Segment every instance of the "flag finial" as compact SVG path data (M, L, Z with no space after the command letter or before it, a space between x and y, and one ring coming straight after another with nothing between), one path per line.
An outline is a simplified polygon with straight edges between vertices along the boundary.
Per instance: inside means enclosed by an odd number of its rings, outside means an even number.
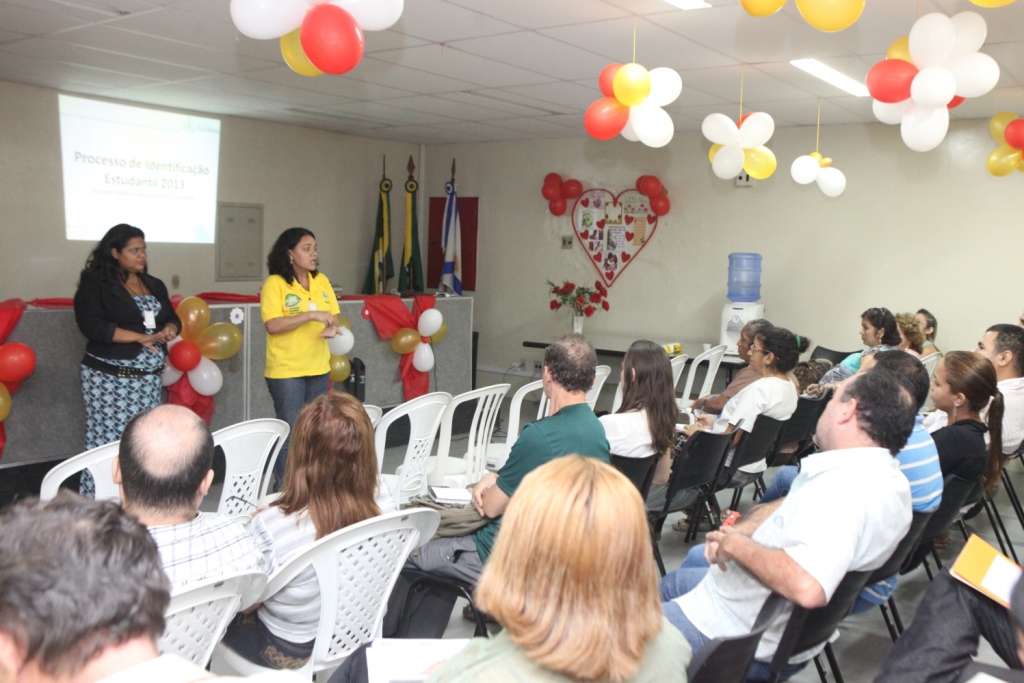
M408 164L407 168L409 175L408 180L414 180L414 172L416 168L412 155L410 155Z
M451 181L453 182L455 181L456 167L456 162L454 158L453 159L451 170Z

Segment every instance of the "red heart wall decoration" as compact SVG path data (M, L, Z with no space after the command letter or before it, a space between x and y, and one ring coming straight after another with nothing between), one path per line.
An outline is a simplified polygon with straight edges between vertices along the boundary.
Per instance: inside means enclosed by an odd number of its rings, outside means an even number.
M586 190L575 202L572 213L573 229L580 244L590 257L593 265L606 286L611 286L649 242L658 225L658 217L648 214L648 200L635 189L626 190L616 195L605 189Z

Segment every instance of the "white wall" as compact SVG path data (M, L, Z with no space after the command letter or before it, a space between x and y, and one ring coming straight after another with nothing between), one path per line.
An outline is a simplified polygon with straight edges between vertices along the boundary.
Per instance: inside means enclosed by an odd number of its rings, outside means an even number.
M985 171L985 158L997 144L988 135L987 120L954 122L943 146L928 154L913 153L902 144L898 126L853 125L822 128L821 149L849 179L843 196L829 200L814 186L798 186L788 175L793 158L814 151L814 128L779 128L769 145L780 161L774 177L745 189L713 176L707 156L710 145L698 132L679 133L668 147L657 151L623 141L569 140L429 146L428 187L440 187L452 157L457 157L459 195L480 197L478 272L474 326L481 332L480 365L502 367L539 354L521 347L523 339L548 338L569 330L567 315L549 311L545 280L593 281L596 275L582 249L560 250L560 235L571 234L570 211L561 219L551 216L539 191L546 172L581 179L585 188L627 189L642 174L656 174L671 192L672 212L660 222L653 240L610 291L611 311L586 320L586 330L646 335L659 339L716 340L726 290L727 254L740 250L763 254L762 300L772 321L833 349L859 349L859 314L868 307L883 306L897 312L926 307L938 316L940 348L971 348L988 324L1016 321L1024 304L1024 280L1021 259L1024 242L1024 174L995 179Z
M392 195L392 252L397 266L401 257L405 210L404 185L409 154L419 163L418 146L386 142L313 129L232 117L220 117L222 124L218 200L224 202L264 204L264 255L283 228L305 226L317 234L322 271L351 294L362 288L371 249L381 169L381 156L387 154L389 175L396 183ZM57 91L0 81L0 298L72 297L79 272L94 243L66 241L65 236ZM186 295L207 291L257 293L260 282L216 282L214 245L150 244L150 272L171 286L171 275L180 275L180 288L171 292Z

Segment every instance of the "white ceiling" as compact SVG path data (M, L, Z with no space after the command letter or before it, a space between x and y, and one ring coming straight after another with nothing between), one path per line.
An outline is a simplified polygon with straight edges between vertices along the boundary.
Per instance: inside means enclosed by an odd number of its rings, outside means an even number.
M819 97L823 124L873 122L870 98L853 98L789 65L790 59L814 57L858 80L863 78L893 40L907 33L918 15L918 0L868 0L865 12L853 27L831 35L807 26L790 0L784 10L768 18L749 17L735 0L707 0L713 8L683 12L660 0L406 0L403 18L390 30L366 33L366 55L348 75L308 78L295 74L282 62L277 41L255 41L241 35L230 22L229 0L0 0L0 80L34 84L71 92L177 108L290 123L418 144L584 136L583 111L599 96L596 77L607 63L630 61L635 15L638 62L650 68L668 65L681 73L685 89L669 110L678 129L696 130L709 112L739 113L740 71L744 72L744 108L770 112L778 125L814 125ZM1024 114L1024 0L999 9L982 9L964 0L920 0L921 12L977 10L988 20L989 32L983 51L997 59L1003 71L997 89L952 111L955 118L986 118L1005 108Z

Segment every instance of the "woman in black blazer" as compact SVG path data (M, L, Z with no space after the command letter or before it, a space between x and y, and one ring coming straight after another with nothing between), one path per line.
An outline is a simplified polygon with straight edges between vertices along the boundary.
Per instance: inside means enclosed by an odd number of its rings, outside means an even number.
M89 341L81 364L81 381L86 413L85 449L89 450L120 439L125 426L133 417L161 403L161 376L167 355L166 343L178 336L182 323L174 311L163 282L147 274L146 244L143 230L126 224L120 224L110 229L86 261L74 300L76 323ZM91 474L86 469L82 475L81 493L91 496L95 491Z

